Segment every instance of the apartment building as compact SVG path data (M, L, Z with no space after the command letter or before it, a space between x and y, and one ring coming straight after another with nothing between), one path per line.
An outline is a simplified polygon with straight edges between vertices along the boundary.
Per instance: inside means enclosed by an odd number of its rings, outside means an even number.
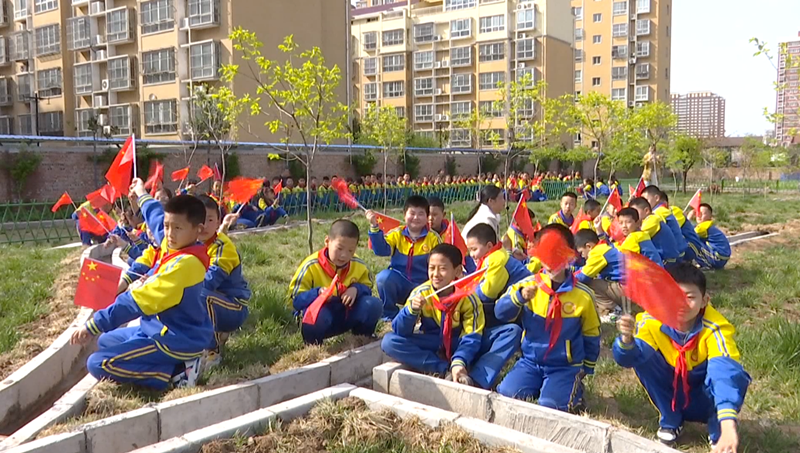
M775 139L778 144L787 144L799 142L794 138L800 136L800 97L800 69L797 65L800 60L800 33L798 33L799 38L782 43L781 46L785 46L785 52L780 52L778 59L777 79L778 87L776 98L776 107L777 121L775 125ZM793 64L787 65L787 59L791 59Z
M354 95L357 113L361 114L371 105L393 105L408 121L415 132L432 137L452 147L494 146L498 143L476 143L470 130L459 127L458 120L476 109L492 110L489 118L480 129L494 129L504 142L509 139L505 112L493 108L494 101L500 99L496 84L529 74L534 81L543 80L547 83L547 95L553 97L572 93L572 40L573 20L568 3L560 0L405 0L399 1L369 0L361 2L351 15ZM530 115L535 116L535 106L531 106Z
M101 127L103 135L124 136L134 133L143 138L173 139L188 138L189 131L186 124L192 113L191 94L198 85L216 86L220 84L220 66L231 62L242 63L239 58L233 58L230 34L237 25L255 32L264 44L265 57L285 61L286 57L276 47L291 33L302 48L321 47L328 63L347 68L346 48L349 38L347 19L350 7L349 1L311 0L123 0L14 0L0 3L4 8L0 18L0 133L90 137ZM251 122L245 117L240 135L243 140L275 140L260 120ZM232 89L238 94L255 93L255 82L237 79ZM346 83L341 83L340 100L346 101Z
M571 0L575 21L574 34L575 93L602 92L613 99L623 101L633 108L637 103L656 101L668 103L670 99L670 61L672 0Z
M707 138L725 137L725 98L710 92L696 92L683 95L671 93L671 107L678 120L676 130L680 133L696 137Z

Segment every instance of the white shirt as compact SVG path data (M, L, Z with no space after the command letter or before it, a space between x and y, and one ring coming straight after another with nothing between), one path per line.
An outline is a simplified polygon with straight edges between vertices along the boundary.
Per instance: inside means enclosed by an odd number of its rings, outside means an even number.
M466 224L461 231L463 237L466 243L468 232L475 226L479 224L489 224L498 236L500 219L499 214L495 214L486 204L481 204L481 205L476 213Z

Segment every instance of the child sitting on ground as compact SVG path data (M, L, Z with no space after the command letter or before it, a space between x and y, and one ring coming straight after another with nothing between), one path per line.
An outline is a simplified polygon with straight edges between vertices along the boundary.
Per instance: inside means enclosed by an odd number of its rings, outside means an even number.
M624 274L623 257L620 251L606 241L601 241L593 231L584 229L577 232L575 236L575 243L577 250L585 260L585 265L574 274L578 281L587 285L595 292L595 301L602 322L614 322L622 312L623 294L621 284Z
M574 221L573 212L577 204L577 195L573 192L566 192L561 196L560 207L560 211L552 215L549 219L548 224L560 224L568 227L571 227Z
M679 330L664 325L646 312L640 313L635 319L630 315L623 316L617 324L620 335L613 344L614 359L621 366L633 369L660 415L657 438L665 444L671 444L677 441L685 421L707 423L710 441L714 445L713 452L725 453L736 452L738 443L737 416L742 406L751 379L741 365L739 352L733 338L734 328L722 315L709 304L710 297L706 292L706 280L702 271L686 263L668 267L668 272L686 294L687 311L683 327Z
M304 341L308 344L321 344L323 340L350 331L355 335L370 336L374 334L375 327L381 315L383 306L380 300L372 296L373 280L369 270L365 263L355 255L360 237L358 226L349 220L339 219L333 223L325 239L325 248L305 258L298 268L289 285L289 297L294 308L301 317L318 296L330 286L335 276L339 275L339 282L331 297L324 303L314 324L303 323L301 330Z
M445 219L445 206L442 200L437 197L428 197L429 211L429 225L431 229L441 236L444 234L449 226L449 221Z
M582 219L578 227L578 230L587 229L596 232L595 220L601 215L602 205L597 201L593 199L585 201L583 208L586 215L589 219Z
M647 234L658 251L664 265L677 262L680 254L672 232L663 218L652 213L651 207L649 203L645 198L637 197L630 201L630 207L634 208L638 213L641 224L641 230Z
M687 242L683 234L679 223L669 206L667 195L656 186L651 185L644 190L642 197L646 199L650 205L653 213L663 219L669 229L672 233L677 250L679 255L678 260L682 261L686 261L685 255L688 248Z
M617 215L618 220L622 234L625 236L625 240L618 246L618 250L641 254L657 264L662 265L663 261L658 251L647 233L641 231L638 211L632 208L623 208Z
M512 219L512 222L502 240L503 247L511 253L512 257L524 263L528 262L528 257L527 253L528 249L528 241L523 233ZM530 209L528 209L528 213L535 231L538 231L541 227L537 220L534 212Z
M697 217L698 223L695 230L700 239L705 242L705 246L696 257L696 261L703 269L720 269L724 268L731 256L731 247L729 241L724 233L718 228L714 224L712 207L706 203L702 203Z

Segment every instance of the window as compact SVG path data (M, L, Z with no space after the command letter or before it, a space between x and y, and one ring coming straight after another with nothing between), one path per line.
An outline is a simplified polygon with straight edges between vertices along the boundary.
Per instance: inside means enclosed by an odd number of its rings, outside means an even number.
M42 98L57 97L62 95L62 73L61 68L54 68L37 71L38 96Z
M11 60L16 61L25 60L29 59L30 54L29 41L29 31L19 31L11 34L9 37L9 46L10 50L9 52Z
M191 78L195 80L202 79L214 79L218 77L219 71L219 47L216 42L211 41L190 46L190 68Z
M434 23L427 23L425 24L420 24L414 25L413 29L414 37L414 41L418 43L425 42L429 42L434 40Z
M61 52L60 41L60 30L58 24L54 24L37 28L35 29L36 57L53 54L57 54Z
M472 74L454 74L451 78L451 93L457 94L460 93L470 93L472 90L471 82L472 82Z
M481 130L481 144L485 146L496 146L504 144L505 141L504 136L504 129L489 129L487 130Z
M468 117L471 113L472 102L468 101L464 101L460 102L453 102L451 105L451 116L454 120L458 118Z
M34 7L35 5L35 13L39 13L54 10L58 8L58 0L35 0Z
M433 105L428 104L424 105L415 105L414 109L415 119L416 122L429 122L433 120Z
M145 131L148 134L156 134L175 133L178 129L177 100L164 100L162 101L148 101L144 103L144 109Z
M504 43L491 43L489 44L481 44L479 47L479 61L482 62L501 60L505 58L504 51Z
M613 3L613 16L627 15L628 11L628 2L626 1L619 1Z
M593 56L592 59L592 64L595 65L600 65L601 63L601 57L599 56Z
M613 87L611 96L612 100L617 101L624 101L626 98L626 89L624 88L614 88Z
M199 26L219 23L219 5L218 0L188 0L189 18L189 26Z
M643 20L636 20L636 36L645 36L650 34L650 20L645 19Z
M125 57L109 59L107 65L107 73L109 80L109 86L110 90L118 90L132 88L133 86L133 78L131 72L130 58L126 56Z
M575 31L575 41L579 41L583 40L584 34L584 30L581 28L576 28Z
M602 14L600 13L597 13L593 14L593 22L596 23L600 23L602 20Z
M0 64L8 64L10 61L9 56L9 52L8 48L9 42L5 37L0 36Z
M479 81L479 90L493 90L498 89L498 83L505 82L505 73L501 72L491 72L487 73L481 73Z
M59 111L54 112L48 112L39 114L38 119L38 129L39 135L59 136L63 135L63 112Z
M174 29L175 24L174 17L173 0L151 0L140 3L142 34L148 34L162 32L168 30Z
M477 3L477 0L445 0L444 6L446 11L450 11L469 8L475 7Z
M467 129L452 129L450 136L450 146L467 146L471 145L471 131Z
M392 82L383 82L383 98L391 98L402 97L404 94L404 81L396 81Z
M111 10L106 13L106 35L108 43L121 42L127 41L131 39L130 26L129 18L130 14L127 8Z
M144 85L171 82L176 79L176 73L175 48L167 48L154 51L142 53L142 63L143 81Z
M580 62L583 61L583 57L584 53L582 49L574 49L574 59L576 62Z
M536 82L536 75L535 68L517 68L516 79L517 83L522 83L528 81L524 87L527 88L532 87Z
M4 116L0 118L0 134L7 135L11 135L13 132L12 124L13 122L11 116Z
M582 71L580 70L575 70L575 82L577 83L581 83L582 81Z
M592 40L593 44L600 44L602 41L602 35L593 35L593 39Z
M365 50L373 50L377 48L377 32L367 32L369 33L364 33L362 39Z
M612 67L612 80L623 80L627 79L627 66L624 66L620 67Z
M434 88L434 82L433 78L418 78L414 80L414 90L415 96L429 96L433 94Z
M76 50L89 48L91 43L90 28L90 20L89 16L81 16L79 17L74 17L67 20L67 40L69 50Z
M472 64L471 57L472 46L466 47L459 47L451 48L450 55L450 61L452 67L464 66L468 66Z
M595 78L592 78L592 86L596 87L601 85L601 78L597 77L593 77Z
M628 34L628 25L629 24L626 23L622 24L614 24L612 30L612 36L615 37L626 37Z
M450 24L450 35L451 39L466 37L471 36L471 19L468 18L464 19L451 20Z
M498 108L497 109L494 107L500 107L496 105L494 101L481 101L479 104L479 111L486 115L490 117L502 117L503 113L502 109Z
M534 39L525 39L516 42L516 54L518 60L527 59L531 59L535 58L535 43Z
M627 45L619 45L615 46L612 46L612 58L615 59L626 59L627 57L628 50Z
M75 114L76 118L76 123L77 135L80 137L92 137L94 134L90 127L92 120L96 115L94 109L82 109L80 110L76 110Z
M582 7L573 7L572 10L575 20L582 20L583 18L583 14Z
M405 31L404 29L399 29L395 30L384 31L382 34L382 46L402 45L404 43Z
M650 4L651 4L650 0L637 0L636 5L636 12L640 14L645 14L650 12Z
M363 67L364 71L364 75L373 75L377 74L377 57L370 58L365 58Z
M669 67L666 67L665 70L665 77L668 81L669 77Z
M33 135L33 120L31 114L25 114L18 117L19 127L19 133L22 135Z
M533 29L535 26L535 9L524 9L517 11L517 30L524 30Z
M494 15L496 16L481 17L479 21L479 33L487 33L499 31L503 31L505 28L505 15Z
M18 101L23 102L29 102L33 94L33 74L18 74L17 77L17 89Z
M650 75L650 66L647 62L643 64L638 64L636 67L636 77L638 80L642 80L649 79Z
M425 52L414 52L414 70L419 70L432 69L434 65L433 63L434 57L434 51L427 51Z
M383 65L383 73L387 72L400 71L404 70L404 54L397 54L395 55L389 55L382 57Z
M648 57L650 54L650 42L648 41L637 41L636 46L636 56L639 57Z
M405 118L405 107L395 107L395 111L398 117L401 118Z
M83 64L73 66L74 75L75 95L91 94L93 90L92 77L92 68L91 64Z
M649 101L649 87L647 86L636 86L635 91L635 100L638 101Z
M10 79L4 77L0 79L0 105L10 105L13 101L13 97L11 91L11 83Z
M364 84L364 101L373 101L377 100L378 96L378 84L373 82L374 83L368 83Z
M522 118L528 118L533 117L534 113L534 103L533 99L527 98L522 100L521 104L517 107L517 115Z
M127 136L132 134L132 109L130 105L109 106L109 118L110 124L115 135L120 135Z

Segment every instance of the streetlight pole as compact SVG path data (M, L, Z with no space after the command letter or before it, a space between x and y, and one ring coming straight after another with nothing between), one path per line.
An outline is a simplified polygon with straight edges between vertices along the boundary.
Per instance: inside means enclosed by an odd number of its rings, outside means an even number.
M33 115L34 135L38 136L39 134L38 113L39 115L39 103L42 99L36 91L33 95L26 95L25 98L26 100L34 102L34 110Z

